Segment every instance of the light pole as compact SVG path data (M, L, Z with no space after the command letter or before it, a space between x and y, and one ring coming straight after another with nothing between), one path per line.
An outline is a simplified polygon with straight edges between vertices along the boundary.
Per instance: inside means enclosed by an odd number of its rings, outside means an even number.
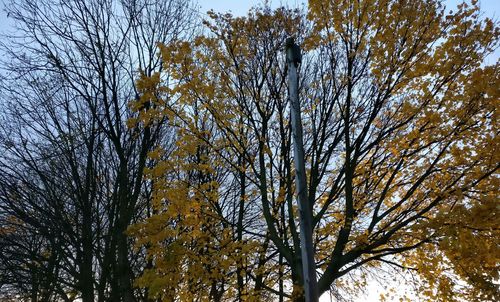
M312 210L308 200L304 158L303 133L301 120L300 105L298 97L298 76L297 69L298 65L302 63L300 47L295 43L293 38L289 37L286 41L285 48L286 56L286 60L288 68L289 93L291 104L291 113L292 131L294 142L294 160L295 164L297 197L299 209L301 251L305 297L305 302L318 302L318 295L312 236Z

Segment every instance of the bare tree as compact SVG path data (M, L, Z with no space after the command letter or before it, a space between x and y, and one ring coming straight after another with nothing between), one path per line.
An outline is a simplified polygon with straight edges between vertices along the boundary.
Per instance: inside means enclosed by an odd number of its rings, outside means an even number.
M29 240L19 242L20 249L13 247L1 255L2 267L12 259L33 264L48 280L36 281L28 282L28 291L32 301L69 300L78 297L85 301L104 300L133 301L145 299L145 293L133 290L132 283L135 274L146 265L140 253L133 252L125 232L128 226L148 208L148 197L143 172L148 163L147 154L156 144L167 144L168 131L163 122L132 130L127 127L127 120L137 114L128 107L130 101L141 96L135 84L140 71L149 76L161 70L162 64L155 43L187 38L196 27L194 15L190 2L186 0L152 1L148 0L130 1L44 1L12 1L6 10L16 23L16 35L8 37L2 45L5 55L3 66L5 70L1 80L2 109L0 175L1 196L0 202L2 225L13 229L1 233L1 244L6 246L18 236L28 236ZM5 279L1 283L20 290L14 279ZM21 266L11 274L23 274L27 269ZM38 239L38 246L31 246L27 241Z

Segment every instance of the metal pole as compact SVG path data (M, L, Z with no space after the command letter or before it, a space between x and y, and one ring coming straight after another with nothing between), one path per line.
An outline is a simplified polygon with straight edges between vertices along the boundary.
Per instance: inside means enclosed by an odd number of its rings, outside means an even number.
M295 44L293 38L288 38L286 42L286 54L288 69L289 93L291 104L291 112L292 132L294 140L294 160L295 164L297 197L299 209L300 227L300 234L304 289L306 302L318 302L318 295L312 235L312 210L308 200L304 158L303 133L301 120L300 105L298 97L298 78L297 67L301 62L301 57L299 45Z

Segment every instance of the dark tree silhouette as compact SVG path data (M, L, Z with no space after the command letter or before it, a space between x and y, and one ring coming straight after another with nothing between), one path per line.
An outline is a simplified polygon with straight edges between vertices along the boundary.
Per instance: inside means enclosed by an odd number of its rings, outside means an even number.
M188 37L196 27L190 2L185 0L153 1L149 0L129 1L58 1L46 0L41 1L12 1L6 8L16 25L15 36L8 36L2 44L4 73L1 80L2 114L0 141L0 215L2 230L0 234L0 270L6 273L0 282L2 295L12 294L38 301L70 301L78 297L83 301L135 301L144 299L145 293L132 288L133 277L147 265L141 253L132 250L124 230L135 220L148 212L149 195L143 172L148 163L147 152L157 144L168 144L168 130L162 122L139 129L128 129L126 121L138 113L132 111L127 104L139 95L135 82L140 72L149 76L161 70L161 62L155 44Z

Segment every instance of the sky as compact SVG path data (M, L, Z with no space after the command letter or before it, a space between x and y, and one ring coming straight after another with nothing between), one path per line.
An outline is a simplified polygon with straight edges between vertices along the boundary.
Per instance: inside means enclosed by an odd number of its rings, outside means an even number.
M234 15L239 16L245 15L250 8L264 2L264 0L198 0L200 11L203 13L211 9L217 12L230 12ZM479 2L481 9L486 17L490 17L500 23L500 0L480 0ZM367 294L352 302L363 302L367 301L374 302L379 301L379 294L384 291L381 285L374 280L368 282L366 293ZM9 0L0 0L0 33L5 33L13 30L4 10L4 4ZM306 0L268 0L272 7L277 7L283 5L294 7L298 5L305 5ZM497 49L495 53L485 60L487 64L494 64L500 57L500 50ZM448 9L455 8L457 4L463 2L456 0L448 0L444 2ZM391 286L397 286L402 293L408 287L403 284L391 284ZM321 302L326 302L331 300L325 295L321 298Z
M218 12L226 12L230 11L235 15L245 15L249 8L264 2L266 0L198 0L201 12L205 12L211 9ZM484 11L486 16L499 20L500 18L500 0L481 0L479 1L482 11ZM286 5L293 6L305 4L307 0L269 0L273 8L282 5ZM9 0L0 0L0 6L2 9L0 13L0 31L3 31L9 28L8 20L5 11L3 10L4 6ZM447 0L445 2L448 7L454 7L462 1L456 0Z
M201 7L201 11L205 12L211 9L217 12L224 12L231 11L232 14L237 15L245 15L248 10L252 7L265 2L264 0L252 0L254 1L246 0L198 0ZM287 5L293 7L304 4L308 1L304 0L270 0L271 7L278 7L283 5Z
M209 10L212 9L217 12L230 12L234 15L240 16L245 15L248 10L252 7L262 3L266 0L198 0L200 12L205 13ZM500 21L500 0L479 0L480 7L485 16L492 18L493 20ZM12 0L0 0L0 33L8 32L12 30L12 25L4 9L6 3L10 2ZM287 5L293 7L299 5L304 5L308 0L268 0L272 7L277 7L283 5ZM446 0L445 3L448 8L453 8L462 1L458 0ZM491 57L486 63L493 64L500 56L500 51L497 50L492 61Z
M203 13L211 9L218 12L225 12L230 11L235 15L245 15L249 8L264 2L264 0L199 0L199 4ZM500 0L480 0L479 3L486 16L491 17L498 20L500 16ZM307 1L295 0L270 0L271 6L276 7L282 5L294 6L303 4ZM456 5L462 2L457 0L448 0L444 3L449 7L456 7Z

